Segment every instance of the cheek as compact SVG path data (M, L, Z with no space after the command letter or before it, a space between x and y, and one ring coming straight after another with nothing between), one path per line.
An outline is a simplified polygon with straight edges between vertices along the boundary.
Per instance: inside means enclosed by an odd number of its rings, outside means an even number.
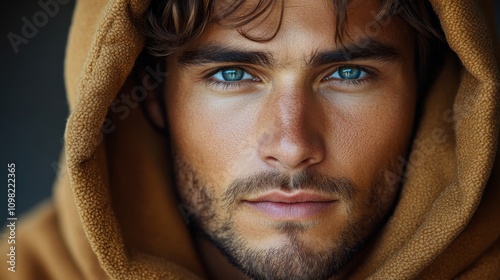
M261 124L257 121L262 110L263 103L254 97L226 99L204 93L204 89L189 82L189 78L173 74L169 75L174 82L167 83L167 115L173 144L205 181L213 183L221 190L236 178L258 172L261 166L257 154L257 129ZM322 135L327 147L325 161L319 169L331 176L344 176L352 179L360 187L368 188L381 171L399 156L404 157L413 127L415 100L415 82L407 71L398 71L405 74L395 78L388 84L365 96L340 96L324 102L322 106L324 127Z
M337 110L336 114L341 116L330 120L334 127L330 129L336 134L331 136L332 141L328 144L332 159L332 169L343 175L353 179L359 187L371 187L374 179L386 169L392 168L398 157L404 158L408 147L413 129L416 92L410 79L404 86L388 88L385 94L366 102L361 102Z
M175 147L206 182L211 182L220 188L227 186L235 177L245 173L241 170L245 165L244 160L251 158L249 147L252 145L248 133L251 129L251 121L254 117L252 113L253 107L241 108L232 105L227 102L221 102L209 95L203 94L203 90L194 86L190 88L189 83L183 83L181 79L177 88L174 83L166 90L177 93L167 98L167 114L172 143ZM178 87L183 89L178 91ZM195 92L200 94L191 94Z

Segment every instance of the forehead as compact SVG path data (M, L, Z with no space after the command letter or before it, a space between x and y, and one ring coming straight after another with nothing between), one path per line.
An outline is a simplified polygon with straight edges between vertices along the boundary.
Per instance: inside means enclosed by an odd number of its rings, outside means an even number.
M238 25L242 20L247 19L251 16L259 3L267 1L248 0L243 2L234 12L218 21L212 21L200 38L190 44L192 46L198 46L206 44L220 44L230 46L244 46L248 48L265 48L270 51L278 51L284 48L297 48L304 47L321 49L326 47L333 48L337 45L336 36L337 30L336 23L337 13L331 0L299 0L269 1L273 3L263 10L263 13L246 24ZM390 43L396 47L404 48L408 42L412 42L413 36L408 25L396 15L391 16L379 21L374 20L381 8L379 0L355 0L350 2L345 13L348 19L345 31L347 35L342 37L342 43L361 42L368 38L373 38ZM218 16L228 9L228 1L217 1L214 7L214 14Z

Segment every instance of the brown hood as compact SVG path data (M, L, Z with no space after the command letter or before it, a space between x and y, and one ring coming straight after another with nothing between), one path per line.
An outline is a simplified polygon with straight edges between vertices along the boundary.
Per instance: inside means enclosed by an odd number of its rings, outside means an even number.
M148 123L141 109L133 99L135 81L129 75L142 48L144 39L137 28L149 1L127 0L104 1L82 0L77 3L66 56L66 85L71 114L67 124L65 139L65 159L68 167L61 170L56 184L54 204L43 207L40 215L53 224L53 228L39 228L38 239L53 235L45 246L52 249L34 249L37 253L28 254L33 272L51 279L195 279L205 275L182 215L183 209L176 201L168 171L169 165L165 141ZM441 72L426 97L421 118L407 165L408 175L395 211L382 231L367 250L366 258L352 275L351 279L451 279L458 276L462 279L497 279L500 274L500 173L498 158L494 168L499 132L499 117L500 77L494 47L493 7L489 1L457 0L453 1L431 0L432 6L439 17L449 45L454 53L449 55ZM162 79L161 73L151 69L152 78ZM57 252L59 265L48 264ZM41 244L25 241L35 248Z

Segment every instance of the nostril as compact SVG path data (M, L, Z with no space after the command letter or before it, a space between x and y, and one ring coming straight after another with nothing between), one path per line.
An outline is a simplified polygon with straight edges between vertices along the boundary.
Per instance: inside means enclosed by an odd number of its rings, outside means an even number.
M307 166L311 165L315 163L314 159L310 157L310 158L305 159L298 165L301 166Z
M270 156L269 156L264 159L264 160L270 167L274 168L279 169L281 168L281 164L279 160L274 157Z
M289 170L305 169L306 168L321 161L319 157L318 158L311 156L304 156L304 154L282 153L281 154L275 153L278 155L272 156L268 156L263 159L270 167L278 169Z

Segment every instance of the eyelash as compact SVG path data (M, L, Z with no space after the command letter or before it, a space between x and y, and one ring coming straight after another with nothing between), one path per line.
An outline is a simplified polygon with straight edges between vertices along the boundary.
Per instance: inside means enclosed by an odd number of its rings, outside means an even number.
M345 65L340 65L336 66L333 70L328 72L329 74L324 77L321 81L333 81L337 83L341 83L348 86L352 86L350 85L356 86L361 85L377 77L375 71L370 68L358 65L348 64L343 64ZM332 75L344 67L350 67L357 68L362 71L366 73L366 77L358 79L350 80L344 80L336 78L328 78Z
M238 66L222 66L215 69L211 71L202 78L208 84L218 87L222 88L222 90L236 89L248 83L262 81L255 75L251 73L254 71L249 71L247 67L236 65ZM342 83L343 86L358 86L363 84L373 79L377 76L374 70L369 68L357 65L347 64L336 66L333 70L328 72L329 74L320 80L323 81L331 81L337 83ZM213 76L219 72L229 68L237 68L241 69L246 72L255 77L254 79L250 80L244 80L232 82L226 82L214 79ZM328 78L332 75L338 71L341 67L352 67L357 68L362 71L366 73L367 77L359 79L349 80L344 80L336 78Z
M219 87L220 87L224 90L233 89L235 89L251 82L256 82L261 80L255 75L251 73L254 71L249 71L248 68L243 66L238 65L236 66L222 66L215 69L211 71L206 75L203 78L207 84L213 85ZM251 80L244 80L232 82L226 82L214 79L213 76L219 72L226 69L230 69L231 68L237 68L241 69L249 74L255 78Z

